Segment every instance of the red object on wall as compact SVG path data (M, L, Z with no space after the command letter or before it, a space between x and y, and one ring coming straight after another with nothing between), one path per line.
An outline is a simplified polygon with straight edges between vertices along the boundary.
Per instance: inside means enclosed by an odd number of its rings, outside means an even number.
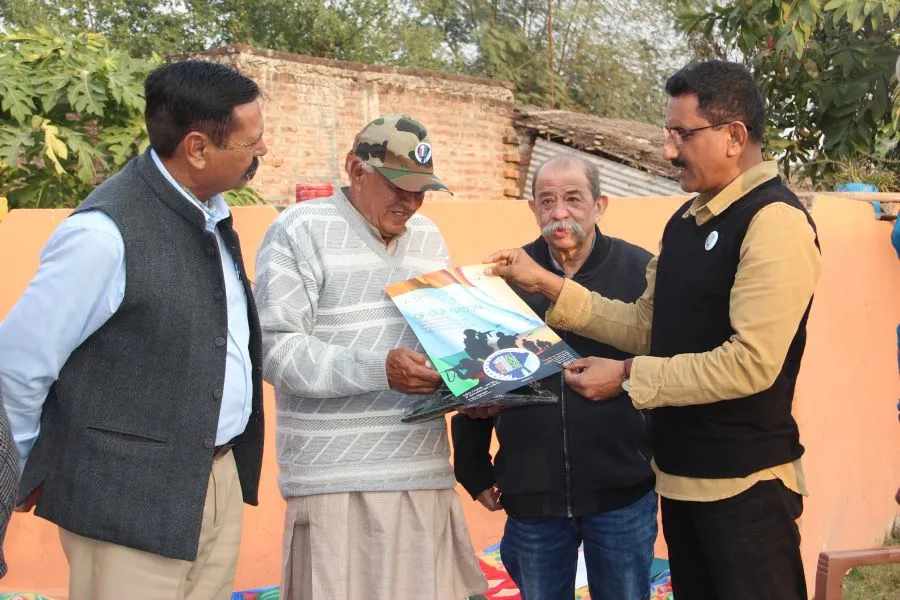
M317 198L331 196L334 192L333 183L326 183L322 184L296 184L296 202L300 202Z

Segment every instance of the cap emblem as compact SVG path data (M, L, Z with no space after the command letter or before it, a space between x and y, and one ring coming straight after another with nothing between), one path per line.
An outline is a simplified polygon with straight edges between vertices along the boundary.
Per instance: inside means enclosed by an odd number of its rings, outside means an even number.
M422 142L417 145L415 149L414 154L416 161L423 165L427 164L430 161L432 152L431 145L427 143Z

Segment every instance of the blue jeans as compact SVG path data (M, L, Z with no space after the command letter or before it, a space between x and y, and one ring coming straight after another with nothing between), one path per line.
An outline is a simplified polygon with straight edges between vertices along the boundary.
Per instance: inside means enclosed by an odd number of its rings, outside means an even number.
M657 533L657 495L652 491L631 505L611 511L575 518L508 518L500 548L502 562L521 592L522 600L573 600L578 550L583 541L591 600L647 600L650 594L650 571L653 558L653 548Z

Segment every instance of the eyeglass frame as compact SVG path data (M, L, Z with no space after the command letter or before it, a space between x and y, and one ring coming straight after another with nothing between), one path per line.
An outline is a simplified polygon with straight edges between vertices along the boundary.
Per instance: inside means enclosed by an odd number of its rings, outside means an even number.
M665 126L662 127L664 138L666 141L671 138L676 147L680 147L693 136L696 132L704 130L723 126L738 122L742 123L748 131L752 131L753 128L739 120L734 120L723 122L706 126L683 130L678 130L681 128L669 128Z

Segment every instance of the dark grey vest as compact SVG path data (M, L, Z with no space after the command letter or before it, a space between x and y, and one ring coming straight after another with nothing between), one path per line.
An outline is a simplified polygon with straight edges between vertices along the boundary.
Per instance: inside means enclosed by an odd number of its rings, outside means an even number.
M212 463L226 364L227 316L221 260L215 235L206 231L203 216L161 174L147 152L93 191L76 211L101 210L119 227L125 245L126 285L122 304L112 317L71 354L50 391L42 412L40 434L27 462L20 489L20 499L44 483L35 513L79 535L183 560L195 560L206 491ZM263 444L260 329L253 298L244 268L238 240L229 217L217 226L242 275L248 306L253 383L253 405L249 424L233 448L245 502L256 505Z

